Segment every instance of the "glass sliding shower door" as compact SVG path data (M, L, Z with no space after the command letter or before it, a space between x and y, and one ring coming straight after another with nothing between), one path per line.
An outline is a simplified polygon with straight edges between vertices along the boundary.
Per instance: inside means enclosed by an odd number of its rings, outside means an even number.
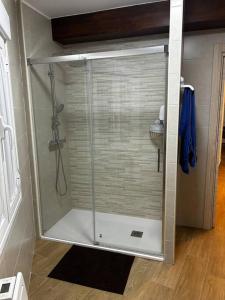
M88 62L89 66L89 99L92 103L92 137L93 177L95 212L95 234L96 242L102 246L151 254L160 254L162 250L162 214L164 175L164 134L150 135L150 128L159 118L160 108L166 104L167 62L167 55L163 53L93 60Z
M39 206L41 229L41 234L45 237L83 244L88 244L93 245L93 212L91 156L89 100L87 90L87 74L86 61L78 61L80 62L58 63L32 65L30 70L33 95L33 105L35 132L39 188L40 199ZM52 92L51 85L54 87ZM58 130L57 134L54 133Z
M40 234L44 237L91 247L98 247L121 252L131 252L142 255L161 257L162 252L164 189L164 146L166 122L162 106L166 106L167 70L167 54L157 47L120 51L105 52L49 58L45 58L41 61L33 59L30 69L35 131L38 177Z

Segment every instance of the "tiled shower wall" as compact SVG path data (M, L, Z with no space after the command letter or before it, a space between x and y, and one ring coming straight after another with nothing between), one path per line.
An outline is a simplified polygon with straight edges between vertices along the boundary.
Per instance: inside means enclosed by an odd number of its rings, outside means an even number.
M67 114L71 183L71 195L74 208L80 208L91 209L91 185L94 184L96 211L125 214L156 219L160 219L162 214L163 176L163 135L159 138L151 138L149 134L149 127L158 117L160 106L165 104L167 76L167 54L161 53L133 57L105 59L76 64L66 67L67 78L66 97ZM94 174L91 173L91 151L93 151L94 165ZM93 150L90 145L90 125L92 126L93 140ZM158 172L158 149L160 149L160 170ZM93 120L89 119L91 111Z
M65 65L66 82L65 95L65 107L67 118L67 139L68 145L69 165L71 192L72 206L76 208L83 208L92 209L92 201L91 197L92 193L91 184L91 146L90 148L89 106L86 83L87 82L86 71L86 65L83 61L75 64Z

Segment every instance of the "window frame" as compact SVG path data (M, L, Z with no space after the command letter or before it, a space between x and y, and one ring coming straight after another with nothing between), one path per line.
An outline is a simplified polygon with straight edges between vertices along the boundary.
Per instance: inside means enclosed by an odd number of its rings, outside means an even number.
M1 211L0 220L0 255L1 255L11 231L12 226L22 200L21 193L21 186L19 170L18 153L15 129L15 121L13 103L11 78L10 74L8 53L7 42L11 39L10 22L9 17L3 5L1 0L0 1L0 78L1 82L0 107L0 207Z

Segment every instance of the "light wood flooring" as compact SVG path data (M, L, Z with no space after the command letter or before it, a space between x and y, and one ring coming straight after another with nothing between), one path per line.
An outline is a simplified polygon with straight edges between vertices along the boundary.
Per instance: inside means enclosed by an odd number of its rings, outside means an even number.
M140 300L225 300L225 158L223 155L223 161L221 165L219 174L217 210L216 226L214 230L207 231L185 228L178 228L177 233L176 256L176 262L174 266L139 258L136 258L131 271L124 295L113 294L93 289L48 278L47 275L54 267L71 246L64 244L39 240L37 241L33 265L30 287L29 299L45 300L49 299L70 300L117 300L117 299Z

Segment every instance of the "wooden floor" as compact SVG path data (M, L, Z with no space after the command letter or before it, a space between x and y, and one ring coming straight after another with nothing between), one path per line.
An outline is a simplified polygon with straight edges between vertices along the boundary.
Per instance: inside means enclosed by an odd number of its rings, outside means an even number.
M206 231L183 228L178 228L177 233L176 258L176 262L173 266L140 258L136 258L129 277L125 292L123 296L60 281L48 278L47 275L53 268L68 250L70 246L64 244L39 240L37 242L35 256L33 262L33 266L30 287L30 299L45 300L49 299L72 300L98 300L124 299L135 300L212 300L225 300L225 158L224 156L219 175L216 228L211 231Z

